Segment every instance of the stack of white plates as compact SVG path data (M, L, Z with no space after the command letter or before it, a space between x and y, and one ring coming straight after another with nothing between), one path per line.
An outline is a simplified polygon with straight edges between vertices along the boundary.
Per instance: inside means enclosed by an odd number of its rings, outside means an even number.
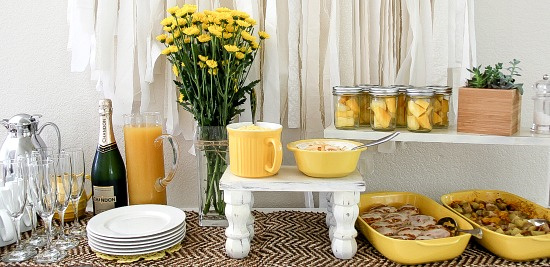
M87 234L89 246L95 251L112 255L138 255L157 252L171 247L181 242L185 236L186 232L185 213L181 210L170 206L149 204L147 205L137 205L118 208L106 211L99 214L90 219L87 225Z

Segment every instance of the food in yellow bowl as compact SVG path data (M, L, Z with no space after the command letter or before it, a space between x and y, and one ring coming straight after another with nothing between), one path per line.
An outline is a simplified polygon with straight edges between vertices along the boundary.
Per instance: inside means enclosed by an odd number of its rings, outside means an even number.
M465 249L471 236L470 234L460 234L455 236L426 240L402 240L386 236L373 228L362 218L358 217L355 224L356 226L376 249L387 258L395 262L402 264L422 264L432 262L448 260L459 256ZM472 229L472 227L468 222L431 199L425 196L419 194L408 192L376 192L361 194L359 205L359 214L362 214L374 207L378 207L383 204L397 210L407 203L419 209L422 213L433 217L436 221L444 217L449 217L453 218L461 229Z
M360 155L366 148L351 150L352 148L363 144L358 142L338 139L310 139L292 142L288 144L287 148L294 153L298 169L305 174L312 177L325 178L329 178L344 177L351 173L356 169L358 160Z
M483 238L476 241L496 255L503 258L515 261L525 261L550 257L550 234L546 234L533 236L511 236L497 232L497 230L478 223L457 211L452 208L453 203L460 202L475 202L496 203L498 198L508 205L512 205L517 210L528 215L531 218L537 218L550 220L550 210L543 207L516 195L507 192L494 190L470 190L451 193L441 196L441 201L446 207L467 220L475 226L481 228L483 234Z

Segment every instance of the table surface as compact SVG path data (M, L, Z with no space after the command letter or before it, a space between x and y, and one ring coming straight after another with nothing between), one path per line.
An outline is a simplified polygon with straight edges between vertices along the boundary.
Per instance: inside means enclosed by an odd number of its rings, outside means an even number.
M315 212L281 211L267 213L254 211L255 221L255 235L249 256L243 259L231 259L225 253L225 227L198 227L198 213L186 211L187 233L180 250L161 259L147 262L143 260L128 264L118 264L114 262L98 258L89 247L85 238L80 239L81 243L78 247L68 251L68 256L61 262L49 265L39 265L31 261L15 264L0 263L0 266L60 266L75 267L92 266L96 267L111 266L145 266L149 267L164 266L400 266L388 260L373 247L361 233L357 237L358 251L351 260L340 260L334 257L332 253L328 236L328 230L325 224L325 213ZM472 240L461 256L448 261L432 263L424 266L550 266L550 258L520 263L508 261L493 255ZM0 253L4 254L15 246L0 248ZM85 225L91 216L89 212L81 223ZM24 233L24 238L28 237L28 233Z
M225 190L258 191L272 191L323 192L346 191L365 191L366 187L363 178L357 170L345 177L337 178L315 178L307 176L298 170L296 166L282 166L277 175L263 178L244 178L232 174L228 166L220 181L220 189Z

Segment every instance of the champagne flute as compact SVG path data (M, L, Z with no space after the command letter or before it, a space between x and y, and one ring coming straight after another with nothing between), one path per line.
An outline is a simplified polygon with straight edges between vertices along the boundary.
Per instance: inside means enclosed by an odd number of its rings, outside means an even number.
M45 234L37 234L37 219L36 212L30 190L30 185L27 191L27 206L30 208L26 210L30 213L31 225L31 232L30 237L26 240L27 245L32 246L39 248L43 247L46 243L46 238ZM26 162L26 166L22 170L26 172L27 178L30 173L30 164L37 159L32 155L25 154L23 158Z
M75 236L86 236L86 232L85 228L80 226L78 217L79 205L79 201L83 193L85 181L85 162L84 153L82 148L66 148L62 151L69 154L71 158L72 176L72 185L70 193L70 198L72 202L73 206L74 216L74 222L72 227L70 228L69 233Z
M76 247L79 242L73 238L69 238L65 233L64 224L65 212L68 206L70 199L72 183L71 159L69 154L65 153L58 154L54 154L51 156L54 166L54 171L57 177L57 187L56 210L60 216L60 230L58 239L54 241L54 245L61 250L67 250Z
M35 249L31 247L25 247L21 244L20 221L26 206L28 181L28 172L24 172L22 168L27 167L24 160L6 160L1 163L0 178L0 197L5 207L8 214L11 218L15 226L17 239L15 250L5 255L1 260L5 262L19 262L27 260L36 255L37 253Z
M53 162L50 158L46 160L39 160L32 163L31 166L30 184L31 192L35 205L37 211L43 220L46 227L47 241L46 248L33 258L36 263L51 263L56 262L62 259L66 256L66 252L58 250L58 249L52 246L52 221L55 210L57 195L57 179L54 168Z

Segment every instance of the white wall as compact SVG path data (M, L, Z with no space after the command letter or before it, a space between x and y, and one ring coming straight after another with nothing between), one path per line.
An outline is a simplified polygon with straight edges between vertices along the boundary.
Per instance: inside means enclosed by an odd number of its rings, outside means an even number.
M0 118L8 118L18 113L41 113L44 121L54 121L62 130L63 146L82 146L87 152L87 163L89 168L96 147L98 128L97 102L101 97L90 80L90 72L70 73L70 56L66 48L68 33L66 18L66 1L0 1L0 95ZM471 188L493 188L507 190L541 203L547 201L549 149L534 147L485 146L442 144L406 144L405 148L393 154L375 155L373 174L368 176L368 190L407 190L420 192L435 198L444 193L455 190ZM550 38L542 25L550 25L550 19L544 12L550 9L550 1L540 0L520 1L485 0L476 2L476 26L478 42L478 61L482 64L521 59L524 76L519 80L529 86L550 71L550 63L548 59ZM169 204L179 207L197 207L197 187L195 161L187 152L192 142L178 138L182 146L180 150L183 159L180 163L180 171L169 189ZM288 194L271 193L256 195L255 204L259 207L299 207L303 205L303 195L299 193ZM532 120L532 93L524 94L522 109L522 126L528 126ZM116 126L115 134L123 155L124 145L121 128ZM285 130L286 143L300 136L294 131ZM286 154L285 163L292 163L293 159ZM45 134L48 141L53 140L49 131ZM0 139L4 139L5 131L0 129Z

